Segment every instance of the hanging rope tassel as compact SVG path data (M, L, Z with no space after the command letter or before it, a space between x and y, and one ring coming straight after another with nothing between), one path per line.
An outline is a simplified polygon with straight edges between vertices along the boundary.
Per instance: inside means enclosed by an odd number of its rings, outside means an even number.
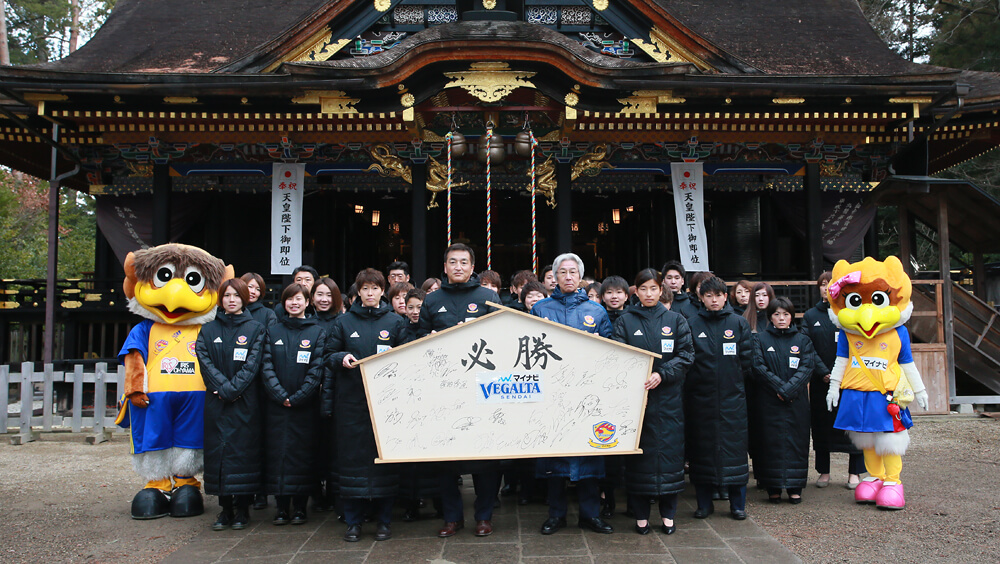
M491 150L493 131L492 125L487 130L486 134L488 141L487 148L486 171L486 223L487 245L487 270L492 270L491 263L492 240L491 217Z
M452 136L452 131L446 135L447 149L447 169L446 214L447 246L450 247L452 243Z
M531 163L530 168L531 184L530 188L531 192L531 230L532 268L532 272L538 275L537 237L536 212L536 169L535 150L537 145L537 141L534 136L533 132L529 131L531 150Z

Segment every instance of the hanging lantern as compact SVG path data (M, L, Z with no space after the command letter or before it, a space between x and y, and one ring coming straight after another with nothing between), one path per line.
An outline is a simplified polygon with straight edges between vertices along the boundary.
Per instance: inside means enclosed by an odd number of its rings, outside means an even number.
M522 157L527 157L531 156L531 132L525 130L518 133L515 138L514 147L516 153Z
M452 138L451 153L454 158L461 158L467 153L467 143L464 135L456 131L452 133Z
M491 163L501 163L504 161L506 152L502 136L498 134L494 134L491 136L483 135L480 140L479 147L478 158L480 162L486 162L488 154Z

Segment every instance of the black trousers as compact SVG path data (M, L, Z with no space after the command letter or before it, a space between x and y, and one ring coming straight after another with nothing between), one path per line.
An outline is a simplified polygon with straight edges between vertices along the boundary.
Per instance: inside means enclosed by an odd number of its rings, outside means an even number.
M278 510L288 512L291 506L296 512L300 511L304 513L308 504L309 494L292 496L288 495L275 496L276 503Z
M598 517L600 510L599 478L588 478L576 481L580 510L579 515L580 519L588 519ZM549 477L548 482L549 517L560 518L565 518L568 511L568 503L565 478L561 477Z
M499 491L501 474L497 471L472 475L476 497L474 503L475 520L491 520L494 502ZM447 473L441 475L441 494L442 510L445 522L462 522L464 518L462 498L457 482L458 475Z
M822 474L826 474L830 473L830 451L826 450L815 450L815 468L818 473ZM863 455L862 453L854 454L849 454L849 473L859 475L866 472Z
M395 499L393 496L386 498L363 499L359 498L346 498L342 499L345 521L349 526L356 525L361 525L364 521L365 512L370 508L376 521L380 523L390 524L392 510Z
M719 486L707 484L695 484L696 494L698 508L708 508L713 506L712 496L714 492L718 490ZM731 510L745 510L746 502L746 485L728 485L730 486L723 486L728 488L730 497L729 501Z
M648 520L650 516L650 496L629 494L629 504L635 514L636 521ZM675 519L678 502L678 494L666 494L656 498L658 502L660 517L672 520Z

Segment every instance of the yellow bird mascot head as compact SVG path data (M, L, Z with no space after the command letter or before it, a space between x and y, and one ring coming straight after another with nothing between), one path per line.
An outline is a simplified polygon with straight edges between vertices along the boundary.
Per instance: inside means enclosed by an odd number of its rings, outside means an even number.
M219 284L234 276L233 268L200 248L179 244L167 244L129 253L124 264L126 276L123 287L131 311L144 319L131 330L119 354L126 373L125 388L117 423L130 429L132 461L135 471L149 482L132 500L132 518L153 519L168 515L180 517L199 515L204 511L199 482L194 476L203 470L203 415L205 388L194 346L201 326L216 317Z

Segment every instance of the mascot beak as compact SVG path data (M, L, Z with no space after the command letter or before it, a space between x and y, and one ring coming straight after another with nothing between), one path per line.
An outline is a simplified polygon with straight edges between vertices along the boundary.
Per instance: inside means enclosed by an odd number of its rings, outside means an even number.
M852 326L868 338L872 338L877 334L894 327L900 319L900 312L898 308L891 306L878 308L870 303L866 303L856 310L842 309L838 315L843 326Z
M156 288L149 284L140 282L137 286L136 297L146 308L156 313L165 323L172 324L206 313L216 306L214 292L207 291L197 294L180 278L174 278L160 288Z

